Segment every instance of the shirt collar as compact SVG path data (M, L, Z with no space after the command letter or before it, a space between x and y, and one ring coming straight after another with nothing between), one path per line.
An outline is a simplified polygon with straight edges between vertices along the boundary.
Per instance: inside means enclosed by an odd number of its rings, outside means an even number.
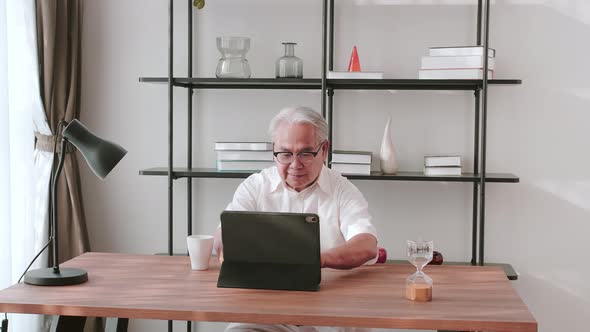
M331 192L330 188L330 184L327 167L324 165L317 180L316 181L318 184L320 188L324 193L328 194Z
M330 193L330 187L329 178L327 174L328 171L326 166L324 165L321 170L319 175L315 182L312 186L313 186L317 183L321 190L326 193ZM271 192L276 192L279 188L283 188L288 191L288 188L280 176L276 167L274 167L273 174L271 182L271 188L272 188Z
M284 184L278 172L278 168L276 166L274 167L273 168L273 173L271 179L271 193L277 191L279 187L284 185Z

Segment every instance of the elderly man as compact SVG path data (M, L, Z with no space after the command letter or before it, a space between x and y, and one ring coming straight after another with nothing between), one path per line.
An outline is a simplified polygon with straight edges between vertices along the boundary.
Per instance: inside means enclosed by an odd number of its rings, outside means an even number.
M368 204L359 190L349 181L338 173L324 166L329 151L328 128L325 119L318 113L308 107L283 108L271 121L269 131L274 146L273 153L276 166L252 175L240 184L226 210L316 213L320 218L321 268L351 269L367 263L375 263L377 256L377 236L368 211ZM350 331L354 329L283 325L230 324L227 331ZM217 229L216 237L216 246L220 259L223 260L221 237L221 230Z

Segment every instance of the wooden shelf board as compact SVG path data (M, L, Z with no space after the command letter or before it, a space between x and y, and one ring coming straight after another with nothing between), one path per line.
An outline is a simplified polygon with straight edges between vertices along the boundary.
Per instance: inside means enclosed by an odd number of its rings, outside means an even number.
M483 80L459 80L455 79L451 80L441 79L434 80L412 79L326 79L327 88L337 90L451 90L470 90L481 89L483 85ZM322 80L318 78L304 79L251 78L247 79L190 78L182 77L177 77L173 79L174 81L174 86L198 89L291 89L320 90L322 85ZM517 85L523 82L519 79L494 79L487 82L491 85ZM163 84L168 83L168 77L140 77L138 81L146 83L158 83Z
M442 182L469 182L476 183L480 182L480 177L471 173L465 173L459 176L427 176L420 172L399 172L396 174L383 174L380 172L372 172L372 175L343 175L352 180L382 180L405 181L435 181ZM174 168L173 173L173 178L183 178L187 177L198 178L246 178L250 175L257 172L253 171L218 171L214 168ZM486 182L505 183L518 183L519 179L516 175L500 173L486 173ZM168 168L164 167L157 167L140 170L138 174L149 176L168 176Z

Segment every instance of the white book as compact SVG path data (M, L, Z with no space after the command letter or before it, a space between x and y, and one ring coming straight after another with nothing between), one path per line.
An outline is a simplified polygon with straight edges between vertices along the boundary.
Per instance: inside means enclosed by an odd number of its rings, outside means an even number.
M242 160L238 161L232 160L217 160L217 171L259 171L276 165L273 161L248 161Z
M346 71L342 72L334 71L327 71L327 79L383 79L383 72L350 72Z
M332 153L332 163L342 163L365 164L371 164L372 156L372 152L362 151L354 151L334 150Z
M456 56L483 55L484 51L484 46L452 46L450 47L433 47L429 48L429 56ZM488 48L488 57L495 57L495 49Z
M483 69L420 69L419 72L419 79L483 79ZM488 79L493 79L494 70L488 70Z
M446 56L442 57L438 56L423 56L421 63L421 69L447 69L452 68L456 69L463 68L477 68L482 69L484 66L484 57L480 55L473 56ZM494 69L495 63L494 58L489 57L488 60L488 69Z
M349 174L366 175L370 175L371 171L371 165L369 164L364 164L342 163L332 163L331 168L336 171L342 174Z
M273 161L273 157L272 150L259 151L253 150L218 150L216 152L217 156L217 160L223 160L227 161L232 160L238 160L261 161Z
M462 173L461 167L424 167L424 174L428 176L434 176L457 175L461 175Z
M452 166L461 167L461 155L428 155L424 157L424 166L427 167L448 166Z
M273 147L271 142L215 142L215 150L256 150L261 151L272 150Z

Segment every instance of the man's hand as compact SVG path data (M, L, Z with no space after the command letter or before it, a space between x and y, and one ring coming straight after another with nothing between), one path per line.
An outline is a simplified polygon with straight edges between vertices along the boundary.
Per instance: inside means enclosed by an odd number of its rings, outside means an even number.
M337 269L351 269L359 266L376 257L378 252L376 239L372 234L364 233L355 236L340 246L327 250L321 254L321 268L325 267Z
M214 246L216 250L218 259L220 264L223 263L224 258L223 257L223 247L221 233L221 227L219 227L216 231L214 238Z

